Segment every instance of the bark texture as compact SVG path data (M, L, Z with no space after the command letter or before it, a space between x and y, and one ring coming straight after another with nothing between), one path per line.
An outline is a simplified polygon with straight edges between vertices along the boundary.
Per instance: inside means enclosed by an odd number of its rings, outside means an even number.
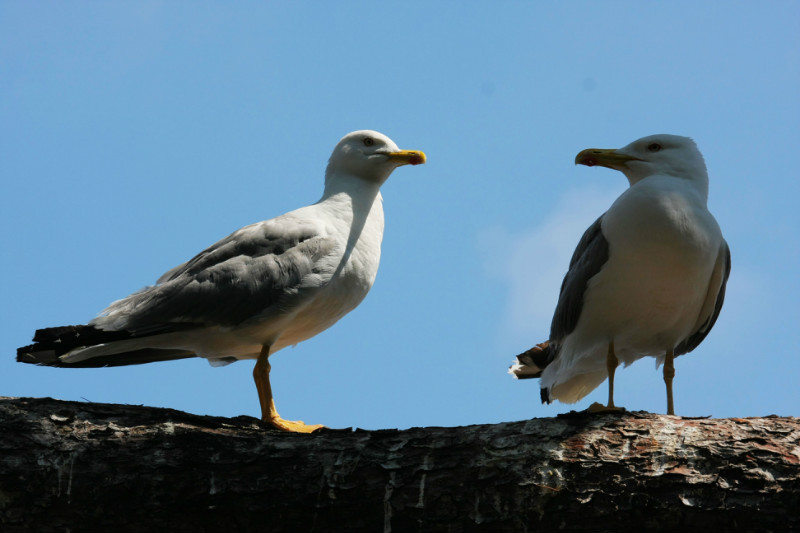
M636 412L598 415L579 413L512 423L444 428L437 427L377 431L327 430L311 435L286 434L264 428L257 419L196 416L168 409L23 398L0 398L0 531L72 532L89 531L226 531L348 532L587 531L792 531L800 528L800 422L797 418L691 419Z

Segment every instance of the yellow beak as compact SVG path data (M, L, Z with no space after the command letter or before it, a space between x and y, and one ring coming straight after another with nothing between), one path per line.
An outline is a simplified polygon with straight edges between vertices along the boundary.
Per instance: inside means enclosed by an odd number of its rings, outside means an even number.
M619 153L616 149L599 149L589 148L578 153L575 159L575 164L580 164L588 166L601 166L617 170L625 166L627 162L640 159L635 157Z
M412 150L401 150L399 151L386 153L387 157L391 160L401 165L409 164L414 165L422 164L426 163L426 156L424 152Z

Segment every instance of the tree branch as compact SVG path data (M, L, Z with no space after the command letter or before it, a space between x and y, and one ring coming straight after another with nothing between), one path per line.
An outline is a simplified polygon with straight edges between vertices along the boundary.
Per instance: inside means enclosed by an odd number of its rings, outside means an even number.
M400 431L325 430L311 435L288 434L266 429L258 419L197 416L168 409L23 398L0 398L0 531L292 531L408 531L433 532L570 530L575 531L663 531L707 529L725 531L789 531L800 528L800 422L797 418L697 419L664 416L638 412L596 415L577 413L519 422L447 428L416 428Z

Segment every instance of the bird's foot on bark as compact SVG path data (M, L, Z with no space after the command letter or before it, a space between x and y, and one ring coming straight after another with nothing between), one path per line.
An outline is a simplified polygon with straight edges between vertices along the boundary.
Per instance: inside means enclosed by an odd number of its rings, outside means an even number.
M594 403L589 406L586 411L590 413L620 413L625 412L625 408L621 407L604 405L595 401Z
M279 417L271 417L273 418L263 420L267 423L277 429L289 432L308 433L312 433L326 427L319 424L312 425L308 425L301 421L295 421L285 420Z

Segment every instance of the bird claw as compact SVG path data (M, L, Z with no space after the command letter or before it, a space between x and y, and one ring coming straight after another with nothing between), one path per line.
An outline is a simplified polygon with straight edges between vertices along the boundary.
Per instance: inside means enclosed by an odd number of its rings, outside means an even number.
M320 424L312 425L308 425L301 421L295 421L285 420L279 417L275 417L264 421L277 429L283 431L301 433L312 433L326 427Z
M621 407L603 405L603 404L597 402L593 402L586 410L586 412L593 413L606 413L617 412L615 413L625 412L625 408Z

